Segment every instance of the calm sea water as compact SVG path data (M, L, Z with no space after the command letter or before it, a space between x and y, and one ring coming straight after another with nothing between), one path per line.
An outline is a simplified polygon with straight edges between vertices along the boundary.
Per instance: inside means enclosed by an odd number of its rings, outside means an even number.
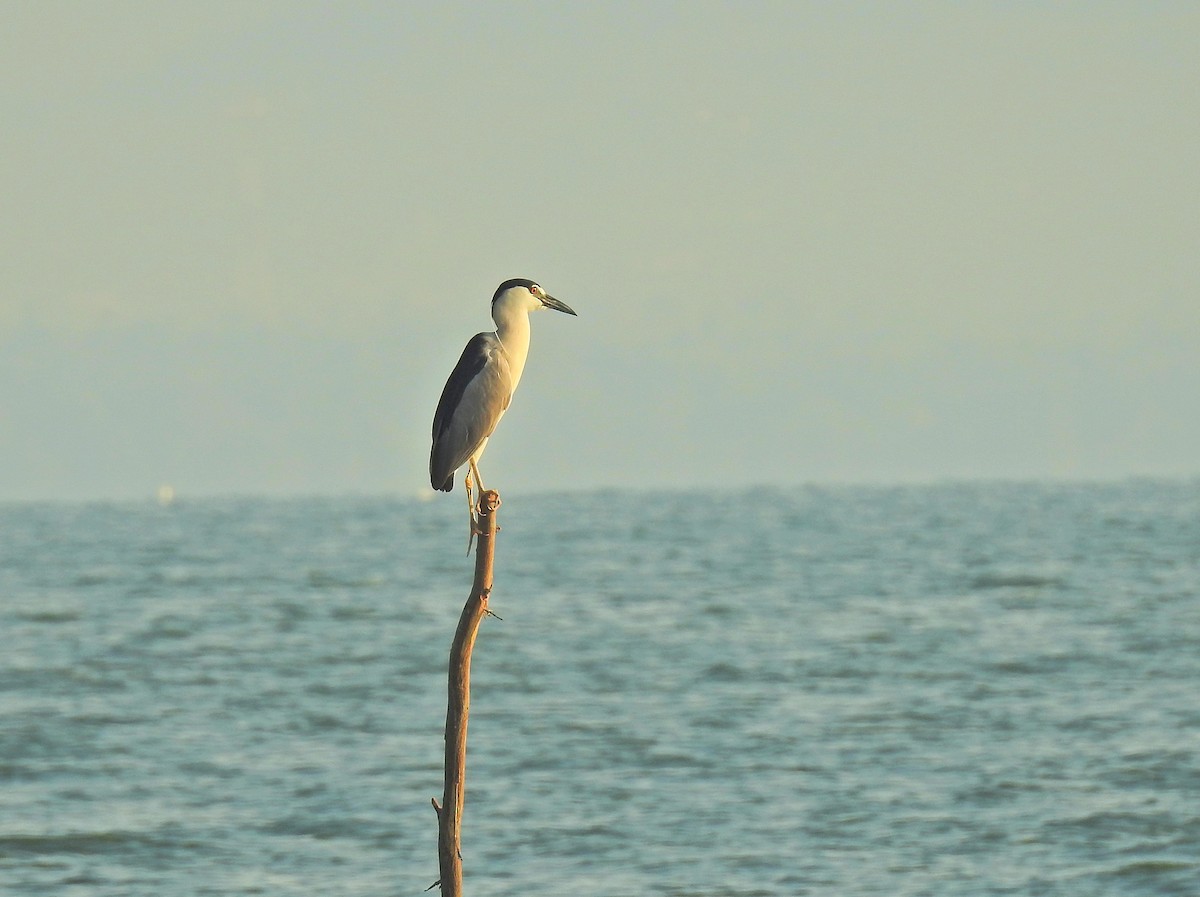
M713 493L505 496L492 607L476 646L463 852L467 894L750 897L754 895L1200 895L1200 482L1093 485L962 485ZM0 893L7 895L418 895L437 878L436 821L429 798L440 795L447 649L471 579L464 502L459 495L432 503L363 499L0 506Z

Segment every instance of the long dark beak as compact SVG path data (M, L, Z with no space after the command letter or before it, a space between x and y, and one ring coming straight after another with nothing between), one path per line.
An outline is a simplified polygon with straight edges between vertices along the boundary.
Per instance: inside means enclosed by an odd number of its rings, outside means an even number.
M541 299L544 307L572 315L577 316L576 312L564 303L550 295L546 294Z

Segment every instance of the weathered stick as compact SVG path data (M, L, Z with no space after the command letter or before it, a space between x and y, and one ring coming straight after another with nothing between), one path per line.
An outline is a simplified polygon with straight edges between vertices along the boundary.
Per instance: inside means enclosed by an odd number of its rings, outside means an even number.
M497 492L489 490L482 493L478 506L479 528L474 579L471 593L463 609L452 644L449 658L447 718L445 732L445 784L442 806L438 808L440 884L442 897L462 897L461 824L464 803L467 729L470 698L470 661L478 626L486 613L493 577L494 541L497 528L495 515L501 501Z

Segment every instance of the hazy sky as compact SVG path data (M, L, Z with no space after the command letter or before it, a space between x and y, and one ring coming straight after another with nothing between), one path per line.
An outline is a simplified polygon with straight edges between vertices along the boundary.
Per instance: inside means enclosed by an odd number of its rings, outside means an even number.
M487 482L503 491L594 487L1200 474L1200 4L1180 3L576 3L10 2L0 9L0 499L140 497L169 482L180 493L426 493L430 420L443 382L469 335L491 327L487 302L502 279L531 276L580 313L535 315L532 355L518 394L481 466Z

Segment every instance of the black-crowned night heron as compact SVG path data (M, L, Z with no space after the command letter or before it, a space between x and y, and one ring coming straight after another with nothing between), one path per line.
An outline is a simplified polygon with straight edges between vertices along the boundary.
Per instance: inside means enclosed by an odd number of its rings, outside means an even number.
M544 307L575 315L570 307L546 293L542 287L529 279L512 279L500 284L492 298L491 315L497 327L496 331L477 334L469 341L445 386L433 420L430 465L431 486L438 491L452 492L455 472L466 463L469 469L464 479L471 514L472 534L476 531L475 500L472 496L472 474L479 494L485 490L478 468L478 462L495 427L509 405L525 366L530 340L529 313Z

